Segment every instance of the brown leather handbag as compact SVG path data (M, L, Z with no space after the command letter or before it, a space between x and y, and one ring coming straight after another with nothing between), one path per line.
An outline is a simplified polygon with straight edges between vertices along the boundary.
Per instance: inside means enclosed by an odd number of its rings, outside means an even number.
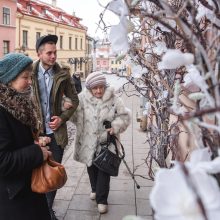
M65 169L63 165L55 161L51 158L49 157L42 165L34 169L32 172L31 188L33 192L41 193L45 193L56 190L62 187L66 183L67 179L67 175Z

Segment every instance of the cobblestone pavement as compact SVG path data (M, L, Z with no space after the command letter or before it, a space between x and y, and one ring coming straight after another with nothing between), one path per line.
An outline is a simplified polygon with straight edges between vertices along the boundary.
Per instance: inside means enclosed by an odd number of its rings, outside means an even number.
M107 214L100 215L98 212L96 202L89 199L90 189L89 181L85 165L84 165L73 160L73 143L75 132L75 126L70 122L68 122L69 140L69 145L67 146L64 154L63 163L66 167L68 178L67 182L62 189L58 190L54 204L54 209L59 220L122 220L123 217L127 215L136 215L140 216L145 220L152 220L152 213L149 202L149 193L153 184L152 181L137 177L136 179L141 188L139 189L135 186L134 182L122 161L120 168L119 176L111 179L109 198L108 200L109 204L109 210ZM136 122L136 113L139 109L139 98L136 96L128 97L124 95L122 97L127 107L131 109L133 119L131 124L127 130L121 135L121 141L124 146L126 154L125 160L132 171L135 170L135 174L146 176L147 172L148 172L146 164L144 163L148 150L148 146L146 142L146 133L140 131L138 122Z

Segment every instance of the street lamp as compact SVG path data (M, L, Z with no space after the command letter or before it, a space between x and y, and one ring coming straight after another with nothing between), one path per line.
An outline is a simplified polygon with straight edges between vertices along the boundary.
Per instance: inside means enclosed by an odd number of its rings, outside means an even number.
M100 40L96 39L98 40L93 39L93 72L96 71L96 48L97 42Z

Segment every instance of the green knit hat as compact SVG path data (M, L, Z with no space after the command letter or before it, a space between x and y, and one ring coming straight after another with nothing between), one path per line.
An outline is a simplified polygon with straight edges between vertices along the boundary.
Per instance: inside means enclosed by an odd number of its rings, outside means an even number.
M32 63L33 63L33 60L27 56L23 55L25 54L17 53L10 53L6 55L1 59L0 60L0 83L6 84L8 83L17 77L26 67Z

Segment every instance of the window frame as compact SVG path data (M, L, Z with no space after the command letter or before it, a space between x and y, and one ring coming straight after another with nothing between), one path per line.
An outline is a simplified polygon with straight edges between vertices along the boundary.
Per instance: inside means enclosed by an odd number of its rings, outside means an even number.
M3 40L3 55L5 55L8 54L10 52L10 41ZM5 51L5 48L7 51ZM7 45L5 46L5 45ZM6 44L5 43L6 43Z
M36 42L41 36L41 32L36 32Z
M78 39L79 38L75 37L75 50L78 50Z
M69 37L69 50L72 50L72 37Z
M23 30L22 33L22 47L28 48L28 31L27 30Z
M63 49L63 35L60 35L60 45L59 43L60 49Z
M2 14L3 18L2 16L3 21L2 19L3 25L10 25L11 21L10 17L11 19L11 9L7 7L2 7ZM5 11L3 10L7 9L9 13L5 13Z

